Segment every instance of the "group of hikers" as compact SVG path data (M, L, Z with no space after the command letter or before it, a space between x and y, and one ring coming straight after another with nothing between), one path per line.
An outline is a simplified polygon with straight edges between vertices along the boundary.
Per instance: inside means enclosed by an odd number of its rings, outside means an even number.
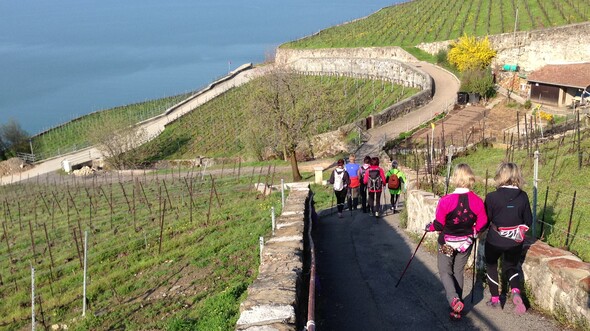
M398 161L392 161L392 167L386 174L383 168L379 166L379 158L375 157L365 156L362 165L357 164L355 154L350 154L347 163L342 159L337 160L336 167L332 173L328 181L333 187L337 205L338 217L343 218L343 212L346 203L349 211L358 210L359 198L363 214L368 212L371 216L379 217L382 212L381 199L383 191L387 187L391 196L391 209L393 213L397 213L399 196L403 189L405 189L406 176L402 171L398 169Z
M455 166L450 182L456 189L440 199L437 206L434 220L426 225L425 232L438 232L438 241L437 266L450 311L450 319L460 320L464 305L463 296L464 270L476 239L487 230L484 249L488 283L491 299L485 303L492 308L502 308L502 303L499 290L498 262L501 258L502 279L509 284L515 314L523 314L527 311L521 295L518 263L521 257L525 235L532 223L532 214L528 195L523 189L524 179L520 170L516 164L503 162L499 165L494 178L496 190L485 195L485 201L472 191L475 181L475 176L469 165L462 163ZM359 187L363 210L379 216L380 198L384 182L389 186L389 178L396 175L399 187L390 190L391 196L391 209L396 212L399 195L406 180L405 175L398 168L398 163L393 160L391 169L386 174L379 166L379 158L366 157L362 166L349 166L354 164L354 155L350 155L351 162L346 165L341 158L329 181L333 185L338 204L338 213L341 218L347 190L336 186L342 185L350 191L349 208L355 209L357 200L353 189ZM377 188L372 185L372 177L380 176L381 187ZM363 201L368 190L368 205ZM344 183L338 185L340 179ZM340 173L342 177L338 179Z

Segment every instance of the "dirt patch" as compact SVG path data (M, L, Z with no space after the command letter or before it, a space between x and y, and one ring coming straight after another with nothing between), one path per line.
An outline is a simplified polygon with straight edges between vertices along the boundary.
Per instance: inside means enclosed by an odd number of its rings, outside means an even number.
M16 158L11 158L5 161L0 162L0 177L5 176L16 174L17 174L26 170L30 168L22 159L18 158L14 157Z
M497 104L491 109L481 106L467 106L454 109L442 120L436 123L434 129L427 127L417 131L411 139L414 143L423 144L434 135L435 145L439 145L444 135L444 140L446 145L464 146L479 141L485 136L485 138L491 138L501 142L504 138L504 130L516 125L517 115L518 108L508 107L506 99L502 96L496 99Z

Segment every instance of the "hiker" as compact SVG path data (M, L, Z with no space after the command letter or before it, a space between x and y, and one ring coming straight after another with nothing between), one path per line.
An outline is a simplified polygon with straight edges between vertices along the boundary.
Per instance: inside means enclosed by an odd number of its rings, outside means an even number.
M486 212L490 223L485 245L485 256L488 282L491 298L487 305L493 308L501 307L499 292L498 259L502 258L502 276L510 285L515 314L525 314L526 308L521 297L520 286L520 278L518 264L522 253L525 234L532 223L532 214L527 193L522 190L524 179L518 166L514 163L501 163L494 178L497 190L488 194L485 199Z
M344 208L345 199L347 194L347 188L350 183L349 175L344 168L344 160L340 158L337 162L337 166L332 173L330 177L328 182L333 185L334 193L336 197L338 214L339 218L343 217L342 213Z
M368 212L367 199L367 186L364 182L365 171L366 172L370 166L371 157L367 155L368 156L365 156L363 161L363 165L359 167L359 170L358 175L361 180L360 181L360 197L362 210L363 214Z
M474 239L487 224L487 219L484 204L481 198L471 191L475 181L475 177L471 169L467 164L461 163L455 167L452 177L451 182L456 188L454 192L444 196L439 200L436 210L436 217L434 221L426 225L425 231L439 231L438 241L439 245L437 257L438 271L446 294L446 298L451 308L450 316L452 320L459 320L464 306L463 299L464 268L471 252Z
M355 163L355 154L350 154L349 158L349 162L344 166L349 176L350 180L350 184L348 188L348 206L349 210L356 210L358 205L358 200L360 184L359 175L360 166Z
M399 198L400 193L402 192L402 187L405 191L406 176L402 171L398 169L398 161L393 159L392 163L392 167L386 174L386 180L391 198L391 209L395 215L397 211L397 205Z
M368 199L368 204L370 211L371 216L379 217L379 213L381 209L381 195L385 181L384 171L379 165L379 157L372 157L370 163L370 167L366 170L364 175L363 182L367 185Z

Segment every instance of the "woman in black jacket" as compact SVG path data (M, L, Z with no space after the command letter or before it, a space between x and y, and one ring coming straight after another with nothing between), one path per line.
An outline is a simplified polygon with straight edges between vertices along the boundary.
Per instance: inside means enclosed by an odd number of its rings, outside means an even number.
M485 245L485 256L488 282L491 296L488 306L495 308L500 307L498 265L498 260L502 257L502 270L503 278L507 280L511 288L515 312L523 315L526 311L520 292L520 279L518 265L521 258L525 233L532 224L532 215L528 195L522 190L524 180L520 170L515 163L502 163L497 170L495 178L497 190L488 194L485 200L486 211L489 223L489 228Z

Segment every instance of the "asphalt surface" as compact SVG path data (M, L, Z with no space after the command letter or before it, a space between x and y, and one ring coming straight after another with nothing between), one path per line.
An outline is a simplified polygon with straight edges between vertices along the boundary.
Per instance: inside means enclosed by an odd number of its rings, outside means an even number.
M341 220L335 212L332 216L328 209L320 213L318 224L314 226L314 238L317 254L318 287L316 317L317 330L475 330L562 330L567 328L558 325L555 321L531 309L524 315L519 316L513 313L513 305L509 299L502 310L487 307L485 303L489 298L489 293L478 280L475 286L474 301L471 305L472 281L471 270L466 271L464 294L465 308L461 321L451 321L449 317L450 312L438 274L436 264L436 256L421 246L398 287L395 285L417 245L417 240L412 241L399 225L399 214L376 218L357 210L351 213L346 209Z

